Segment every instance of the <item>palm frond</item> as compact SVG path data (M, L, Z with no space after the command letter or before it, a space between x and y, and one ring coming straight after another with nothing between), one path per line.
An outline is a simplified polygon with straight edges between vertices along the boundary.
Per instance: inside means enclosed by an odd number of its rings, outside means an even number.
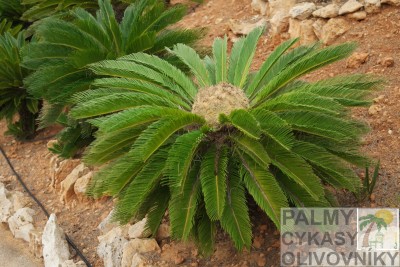
M215 147L210 147L203 157L202 160L200 172L200 177L202 189L206 210L209 218L213 221L220 219L224 210L226 193L227 167L228 162L227 149L226 147L217 148Z

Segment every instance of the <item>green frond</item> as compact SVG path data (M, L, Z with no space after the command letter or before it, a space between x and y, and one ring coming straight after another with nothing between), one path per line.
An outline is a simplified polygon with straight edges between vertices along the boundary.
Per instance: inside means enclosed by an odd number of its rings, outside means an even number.
M230 236L233 241L235 246L238 250L242 250L244 248L250 248L252 238L251 225L246 200L245 191L240 178L238 167L234 162L230 161L228 167L227 193L225 207L220 222L222 227Z
M178 57L190 68L191 72L195 75L196 79L199 84L200 87L207 87L211 85L211 81L204 63L194 49L193 49L188 46L182 44L178 44L174 46L173 50L170 50L170 52Z
M356 47L354 43L347 43L335 46L331 46L320 50L318 50L303 58L301 58L287 68L281 71L278 75L271 79L265 87L260 90L257 96L252 102L253 106L257 106L263 103L270 96L278 91L290 82L305 74L329 64L342 59L348 56L353 52Z
M291 125L292 129L301 132L308 134L312 134L318 136L330 139L340 142L345 142L351 140L356 140L360 137L358 136L367 130L366 126L364 124L357 122L335 117L321 113L308 111L291 111L279 113L279 116L289 124Z
M194 125L200 125L204 123L204 119L196 115L190 113L182 112L181 116L170 117L166 117L159 120L150 125L140 136L135 143L135 146L138 146L139 155L135 156L145 161L156 151L176 132L189 126Z
M344 188L349 190L353 192L357 191L361 186L361 182L358 176L354 172L352 169L346 168L344 162L334 155L330 153L323 148L313 144L305 142L297 142L291 150L296 153L311 163L313 167L317 170L317 174L327 182L338 188ZM358 184L358 186L354 185Z
M251 65L256 49L257 44L259 39L261 35L264 31L264 27L258 27L248 34L244 40L243 45L238 58L237 63L235 67L235 74L233 84L240 88L243 88L247 80Z
M265 109L276 113L295 110L311 111L320 112L328 115L339 116L343 115L345 111L345 107L336 101L331 98L327 97L320 96L316 94L310 93L306 93L299 91L294 91L276 97L268 101L260 106L260 109Z
M140 127L148 124L160 119L164 115L177 115L182 114L178 111L158 106L143 106L134 107L108 116L90 120L91 123L99 128L99 132L107 134L124 130Z
M173 192L171 198L169 205L169 213L171 229L171 233L172 237L177 238L184 240L187 240L193 227L195 215L198 207L198 203L201 195L200 172L200 168L199 164L194 164L187 177L185 183L181 185L182 187L182 192Z
M145 164L136 158L138 154L137 149L131 149L130 151L121 157L109 163L94 175L91 181L87 190L87 194L93 197L98 198L105 195L110 196L116 196L141 170Z
M259 122L262 132L270 138L272 139L285 149L290 150L290 149L295 141L292 129L289 124L288 124L276 114L272 112L265 110L259 109L251 110L251 113L256 119Z
M137 53L119 58L122 60L127 60L141 63L155 69L156 70L170 78L170 79L181 87L181 92L184 94L180 97L188 98L192 101L197 93L197 89L192 81L180 70L174 66L163 60L155 56L149 55L142 53Z
M286 197L281 190L275 178L268 170L268 165L260 165L254 160L250 157L239 152L238 153L243 166L243 171L244 173L243 178L245 186L256 202L261 208L272 220L279 229L280 226L280 209L288 206Z
M266 139L264 143L267 152L270 158L271 158L272 164L282 171L286 175L298 184L302 188L308 192L315 200L319 200L324 194L323 188L321 184L320 179L314 174L312 169L306 161L296 154L283 148L277 143L271 139Z
M161 97L173 102L189 111L190 107L187 102L189 102L188 100L184 99L180 96L176 95L173 91L167 90L155 84L150 82L130 79L122 78L103 78L95 80L92 85L99 88L104 88L115 89L115 91L121 90L126 90L140 92Z
M228 123L230 124L246 135L254 139L259 139L261 134L261 131L260 126L258 122L248 111L240 109L231 112L230 116L220 115L220 121L223 123Z
M163 53L166 47L171 49L176 43L180 43L192 46L195 45L196 41L203 36L203 29L194 29L190 30L186 29L175 29L173 30L164 30L156 36L155 41L152 48L146 50L147 53L158 54Z
M203 60L207 70L208 74L210 78L212 86L217 84L216 79L216 65L213 59L208 56L205 56Z
M128 92L124 93L116 93L106 96L99 97L85 102L81 102L78 98L78 104L72 109L70 115L77 119L80 119L94 117L108 114L127 109L144 105L157 105L167 107L174 107L174 104L160 97L150 96L146 94L133 92ZM89 93L90 91L86 92Z
M228 68L227 55L227 36L225 36L224 39L218 38L215 39L213 45L213 56L215 64L216 74L216 79L215 84L226 82L227 82L227 72Z
M224 210L226 194L227 166L228 162L227 147L222 147L218 148L215 146L210 147L202 158L200 173L200 177L203 195L206 209L208 216L212 221L220 219Z
M263 64L260 69L256 74L254 78L251 83L247 86L245 91L248 97L250 97L259 90L260 84L270 70L277 62L285 52L295 44L298 40L298 38L294 39L292 39L285 42L278 46L269 56Z
M311 45L297 47L291 50L286 53L282 54L272 67L265 73L263 78L258 82L259 84L257 90L249 97L252 102L257 95L258 97L258 92L263 88L273 79L280 73L282 72L290 66L294 65L298 61L310 55L317 50L320 44L316 43Z
M275 171L274 175L280 186L280 187L286 196L290 203L291 203L297 207L331 207L330 203L322 196L316 199L303 187L299 186L299 184L294 181L286 175L279 171Z
M233 46L230 54L228 70L228 81L230 84L234 84L236 72L236 70L241 52L244 44L245 39L242 36L240 39L235 42Z
M128 151L137 138L144 129L144 127L139 127L134 129L130 128L114 132L102 134L97 134L96 139L87 149L84 158L85 163L91 165L98 165L106 163L111 160L113 160L121 156Z
M232 136L232 138L235 144L242 151L252 158L261 166L268 166L268 165L271 161L262 144L256 140L253 139L244 135L234 135L236 136Z
M151 201L153 203L149 209L147 214L147 218L146 229L150 230L154 237L155 236L164 216L167 209L170 198L170 193L167 187L160 186L156 189L148 196L147 201Z
M186 179L188 178L189 171L195 158L199 145L203 140L205 138L205 134L198 130L186 133L178 137L175 142L170 148L166 166L166 176L168 180L170 187L175 190L181 188L179 189L183 189L182 185L186 183Z
M195 232L196 230L195 237L196 235L197 242L196 242L199 247L200 253L204 256L208 256L212 254L214 250L215 241L215 237L217 230L216 224L210 220L210 219L207 215L207 214L203 207L200 213L196 219Z
M114 218L123 223L127 223L139 209L142 204L149 195L152 190L158 185L162 175L165 165L165 160L167 157L167 150L159 150L148 162L129 184L126 188L122 193L118 195L118 200L113 214Z

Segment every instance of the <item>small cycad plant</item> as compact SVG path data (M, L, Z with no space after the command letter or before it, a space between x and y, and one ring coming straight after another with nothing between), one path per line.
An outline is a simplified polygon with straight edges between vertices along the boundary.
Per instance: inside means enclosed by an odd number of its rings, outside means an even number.
M24 83L24 78L31 72L21 66L20 50L27 45L23 32L18 33L19 27L13 28L4 20L0 25L5 32L0 35L0 119L7 119L8 131L5 133L13 135L19 139L29 139L34 137L37 126L36 120L38 113L39 105L39 101L28 94L26 87Z
M91 69L101 77L93 83L98 89L75 95L76 106L71 112L76 119L89 119L99 130L85 157L87 163L97 165L106 164L95 176L88 193L95 197L107 195L118 198L114 214L116 220L127 222L134 218L139 219L147 214L149 228L154 233L168 208L172 237L183 241L193 236L204 253L212 252L217 224L229 234L238 249L251 247L252 231L246 197L248 193L279 228L280 208L290 206L330 206L324 188L326 184L354 191L360 189L360 180L351 168L351 164L363 166L368 160L358 153L359 137L367 128L349 116L347 108L368 103L365 99L379 82L362 75L354 75L311 82L299 80L304 74L347 57L356 47L351 43L324 48L317 45L303 46L290 50L297 40L286 41L273 51L257 72L250 72L252 60L263 29L259 28L235 43L230 54L227 53L227 39L216 39L213 45L213 56L202 58L191 48L182 44L176 45L170 52L180 58L190 69L194 77L189 77L167 62L154 56L138 53L92 65Z
M36 27L35 40L23 52L24 66L35 71L25 80L30 92L36 97L45 99L45 103L41 116L41 126L45 127L57 122L66 127L59 137L59 143L54 150L64 157L69 157L74 155L76 151L92 140L92 128L83 121L75 121L66 116L71 105L70 98L74 93L89 90L94 77L90 71L88 66L93 63L108 59L114 59L129 54L140 51L161 56L165 55L165 47L171 47L178 43L192 44L200 37L200 31L171 28L173 24L180 20L186 13L186 7L179 5L166 10L163 2L158 0L139 0L125 8L122 20L118 20L110 0L98 0L99 11L94 15L81 8L72 9L70 20L64 20L56 17L46 18Z

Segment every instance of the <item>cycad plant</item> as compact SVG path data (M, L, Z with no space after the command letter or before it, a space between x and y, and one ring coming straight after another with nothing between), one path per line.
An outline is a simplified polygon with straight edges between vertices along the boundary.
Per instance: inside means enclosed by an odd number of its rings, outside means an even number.
M228 58L227 39L216 39L213 46L213 56L202 59L191 47L178 43L170 52L180 58L191 70L193 77L189 77L167 62L154 56L138 53L91 65L91 69L98 75L107 77L97 79L94 84L98 89L75 95L77 105L71 112L76 119L89 119L99 130L85 157L87 164L108 164L96 174L88 192L95 197L107 195L119 198L114 213L115 219L124 222L147 215L149 228L155 232L168 207L172 237L185 240L193 236L205 253L212 251L217 222L229 234L238 249L250 247L252 235L246 196L246 191L279 228L280 208L293 204L297 206L329 206L324 188L325 184L354 191L358 190L361 183L349 164L364 165L369 160L358 154L359 136L367 130L363 124L351 119L346 107L367 104L365 98L378 82L362 75L354 75L313 82L298 80L302 75L344 58L352 53L356 45L348 43L321 49L318 45L304 46L289 50L297 40L286 41L272 52L259 71L250 72L251 64L262 29L258 28L235 43Z
M120 23L117 20L110 0L98 0L99 10L96 16L81 8L74 9L71 14L72 21L63 20L53 17L44 19L37 28L35 36L37 41L30 44L23 54L25 66L36 71L26 79L30 92L38 98L44 98L46 101L41 118L42 127L58 121L68 127L63 132L60 138L59 151L63 156L70 156L86 142L91 140L91 129L87 124L74 121L62 115L70 105L70 98L74 93L88 90L94 77L88 68L89 64L108 59L113 59L136 52L142 51L160 56L165 55L165 47L171 47L175 44L180 43L191 44L198 39L201 31L174 29L169 27L182 18L187 10L182 6L165 9L163 2L156 0L140 0L126 8L124 15Z
M25 77L29 74L29 71L21 66L20 50L26 45L26 43L23 32L20 32L15 38L13 35L17 29L15 29L11 32L5 32L0 37L0 119L7 118L8 126L8 133L13 135L20 139L32 138L35 134L37 113L38 113L38 101L29 96L23 81Z

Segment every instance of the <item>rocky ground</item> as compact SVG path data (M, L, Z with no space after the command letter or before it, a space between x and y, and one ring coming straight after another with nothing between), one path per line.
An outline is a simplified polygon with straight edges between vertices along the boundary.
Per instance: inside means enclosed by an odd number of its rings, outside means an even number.
M400 108L398 104L400 99L400 48L400 8L382 4L377 13L370 13L361 20L355 19L345 13L337 19L342 20L347 30L330 42L334 44L352 40L360 44L356 54L344 62L340 62L306 76L309 81L348 73L369 73L382 78L387 82L379 91L375 92L375 99L370 108L354 109L353 115L368 124L371 130L364 140L363 151L375 159L381 161L380 176L372 198L359 202L350 194L343 192L336 192L343 206L384 207L398 207L400 203L400 176L398 167L400 162ZM16 169L25 180L28 186L49 211L57 215L59 224L68 235L74 240L94 266L103 266L103 260L95 253L99 242L97 237L103 233L97 227L109 214L113 203L111 199L95 201L84 198L71 181L82 178L91 171L83 168L73 177L60 184L79 163L75 160L62 163L49 153L46 145L48 141L59 129L54 128L42 131L34 142L24 143L17 142L8 136L0 135L0 145L5 149ZM149 244L153 251L144 253L139 260L145 261L147 265L172 266L279 266L279 234L271 222L255 207L252 212L254 240L251 251L237 252L225 234L219 233L215 254L209 258L202 258L192 243L185 244L171 240L165 234L157 238L157 248L154 243ZM204 27L208 29L202 45L209 46L215 37L227 35L231 45L238 37L238 33L258 23L269 14L260 15L260 11L253 10L256 0L206 0L202 5L192 4L190 12L180 24L185 27L194 28ZM313 26L320 18L312 15L306 19L295 18L281 28L275 25L275 31L284 31L274 35L266 34L260 41L253 68L257 68L278 43L296 33L309 36L310 32L309 25ZM0 182L4 183L8 190L22 190L5 163L4 159L0 157ZM34 203L27 205L35 210L34 220L36 229L43 229L47 220ZM133 244L127 229L121 229L120 235ZM6 127L4 122L0 122L0 133L4 132ZM363 170L358 170L360 177L364 176ZM348 14L360 12L362 8ZM320 5L320 1L310 1ZM328 18L322 21L327 24ZM315 39L320 37L311 35ZM313 22L302 22L309 20Z

